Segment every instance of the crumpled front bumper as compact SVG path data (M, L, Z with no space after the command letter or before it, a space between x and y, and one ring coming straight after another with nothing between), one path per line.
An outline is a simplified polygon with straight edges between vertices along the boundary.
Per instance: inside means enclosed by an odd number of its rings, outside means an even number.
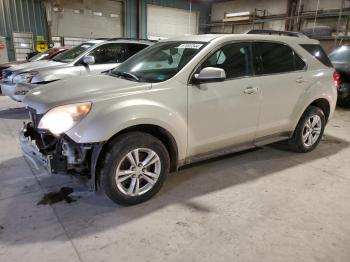
M41 154L39 150L35 144L30 138L30 137L26 135L27 131L27 125L25 125L22 129L19 134L19 138L20 144L22 151L24 157L38 170L44 168L50 171L51 169L49 165L49 163L48 158Z

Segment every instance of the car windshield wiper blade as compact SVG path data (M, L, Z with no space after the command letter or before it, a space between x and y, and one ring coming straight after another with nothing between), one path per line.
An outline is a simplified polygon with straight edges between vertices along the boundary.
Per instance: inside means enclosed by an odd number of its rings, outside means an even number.
M121 77L126 77L134 79L134 80L139 82L140 80L140 78L133 74L128 72L111 72L112 75L123 76Z

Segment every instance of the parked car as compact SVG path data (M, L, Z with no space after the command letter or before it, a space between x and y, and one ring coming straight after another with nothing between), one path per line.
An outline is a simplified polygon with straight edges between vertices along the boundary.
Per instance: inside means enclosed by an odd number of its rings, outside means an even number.
M88 177L97 190L101 189L111 200L123 205L135 204L148 200L159 191L168 173L177 171L181 166L201 160L286 139L290 147L297 152L310 152L319 144L326 124L334 112L337 96L333 78L333 70L327 56L317 56L309 49L317 49L323 52L318 41L306 38L264 35L203 35L182 37L162 41L140 52L106 75L79 77L49 84L31 91L24 99L24 104L28 107L32 121L25 125L20 135L20 139L24 155L39 165L46 166L51 173L75 173Z
M23 67L22 65L12 67L3 71L3 79L0 83L3 93L16 101L22 101L26 93L30 90L41 85L79 75L94 74L98 74L104 71L112 69L136 53L154 43L146 40L118 39L113 40L94 40L86 42L56 56L53 60L33 62L30 66Z
M49 60L53 58L57 55L67 50L69 48L65 48L64 47L60 48L52 48L47 50L47 51L39 53L36 55L26 60L22 61L14 61L2 64L0 64L0 81L2 78L2 71L12 66L26 63L31 62L43 60Z
M338 95L339 103L346 106L350 106L350 46L341 46L329 54L329 58L333 65L336 70L335 75L335 80L338 90Z

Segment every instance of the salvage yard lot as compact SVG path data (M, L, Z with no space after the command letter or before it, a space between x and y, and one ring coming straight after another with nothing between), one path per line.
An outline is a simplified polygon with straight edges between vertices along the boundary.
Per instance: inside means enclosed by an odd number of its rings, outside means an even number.
M24 121L28 121L26 110L20 105L1 95L0 105L0 261L193 261L231 261L234 256L240 261L327 261L350 262L350 116L350 110L338 108L334 117L326 128L326 136L317 149L309 154L297 154L281 150L280 146L270 146L228 156L187 167L175 174L171 174L160 193L146 203L130 207L119 207L102 195L89 192L84 184L76 178L60 175L49 175L43 170L31 169L21 155L17 134ZM51 205L37 205L45 193L56 191L63 187L70 187L75 190L71 195L76 201L69 204L64 201Z

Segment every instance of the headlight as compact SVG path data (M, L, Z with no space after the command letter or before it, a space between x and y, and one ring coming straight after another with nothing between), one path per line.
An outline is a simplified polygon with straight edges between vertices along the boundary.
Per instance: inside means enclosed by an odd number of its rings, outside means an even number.
M85 102L87 103L82 103L67 105L56 107L48 111L43 117L40 121L38 128L40 129L44 129L48 130L55 135L59 135L69 130L83 119L89 112L91 108L92 104L91 102Z
M13 82L16 83L30 83L33 77L39 73L34 71L32 72L28 72L19 74L13 78Z

